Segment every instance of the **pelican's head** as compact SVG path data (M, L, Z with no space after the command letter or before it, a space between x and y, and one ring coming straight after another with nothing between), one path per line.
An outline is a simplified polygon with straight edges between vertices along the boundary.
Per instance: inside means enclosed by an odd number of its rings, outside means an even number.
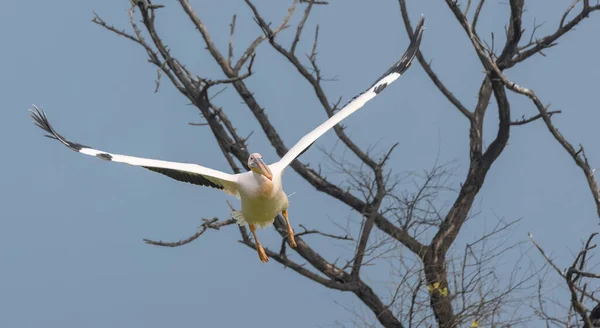
M254 153L250 155L248 162L248 167L255 173L263 175L270 180L272 180L273 176L271 171L267 164L263 161L262 156L258 153Z

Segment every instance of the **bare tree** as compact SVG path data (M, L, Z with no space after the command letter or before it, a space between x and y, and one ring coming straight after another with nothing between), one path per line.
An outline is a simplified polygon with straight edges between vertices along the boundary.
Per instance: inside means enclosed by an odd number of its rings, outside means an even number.
M451 185L447 177L454 173L449 165L437 164L420 176L400 176L391 174L386 164L395 146L376 157L360 147L338 125L333 129L341 144L349 150L353 159L342 158L326 151L335 168L349 177L345 185L331 183L318 171L296 159L291 165L294 171L320 192L334 198L360 214L360 222L339 222L340 233L324 232L304 227L296 233L297 248L292 249L302 258L301 262L290 259L286 245L287 225L280 216L273 225L283 240L278 248L266 248L267 255L284 266L325 287L354 294L373 314L373 318L384 327L427 327L435 325L445 328L483 324L494 326L511 326L524 321L527 317L506 313L524 303L525 299L513 296L515 291L538 287L532 279L540 273L540 268L530 267L523 271L516 266L506 284L498 284L493 262L501 255L519 245L508 246L492 238L507 233L514 223L499 219L496 227L486 235L476 237L463 251L451 249L465 222L476 215L473 210L474 201L485 181L486 176L507 145L512 127L542 119L550 133L582 170L600 215L600 190L582 146L574 147L555 127L550 118L561 111L551 111L534 91L508 79L504 72L556 45L559 39L600 7L600 3L590 4L589 0L575 0L562 15L555 32L537 38L535 27L530 37L524 37L522 17L525 5L524 0L509 0L510 14L506 29L506 42L500 47L491 39L480 37L476 27L485 2L445 0L445 4L463 29L484 70L475 108L467 108L450 90L435 73L422 52L417 53L418 61L436 87L469 123L469 169L460 186ZM247 139L239 135L234 124L214 97L221 91L214 86L229 85L237 92L280 157L288 150L247 82L258 47L265 43L287 60L313 89L316 97L329 117L335 113L340 102L330 100L322 85L324 80L317 59L319 25L314 30L311 50L305 57L298 54L298 45L305 33L308 18L319 6L328 5L326 1L293 0L285 17L279 24L270 24L252 0L244 0L262 31L236 60L234 54L234 37L236 29L236 15L232 16L228 48L218 49L207 28L188 0L178 0L179 4L200 34L210 55L223 73L223 79L212 80L190 71L169 48L154 24L164 6L148 0L133 1L128 13L131 32L115 27L96 15L93 22L137 44L146 52L149 62L157 67L156 92L165 77L200 111L227 161L235 173L246 169ZM586 295L586 288L574 283L588 276L582 269L589 247L585 247L565 276L573 297L572 306L589 327L590 321L577 293ZM367 265L388 265L398 273L388 296L378 295L362 276ZM335 259L328 259L302 238L313 234L348 244L348 252ZM199 231L189 238L176 242L145 240L149 244L174 247L192 242L208 230L218 230L235 224L235 220L213 218L204 222ZM512 117L507 91L528 97L538 113L527 118L516 119ZM483 141L483 122L493 96L497 105L498 127L494 140L485 149ZM413 29L405 0L398 0L407 35L412 36ZM258 247L244 227L238 227L242 243L251 248ZM298 25L290 29L289 22L299 7L303 8ZM415 187L402 192L398 186L404 178L414 182ZM454 198L449 207L439 201L441 193ZM287 46L281 40L286 29L292 30ZM365 326L377 324L363 318L357 325Z
M571 265L565 270L560 270L551 258L550 259L546 253L540 245L536 242L531 234L529 236L532 242L547 262L558 274L564 281L570 297L566 305L553 298L543 295L541 281L538 293L537 315L545 321L550 326L584 327L585 328L600 327L600 300L594 296L600 289L596 279L600 279L600 274L589 272L587 268L592 268L597 267L598 263L589 264L592 257L588 254L596 248L596 244L591 243L598 233L592 233L577 254ZM562 305L563 311L559 314L550 314L546 309L546 303L557 304ZM591 311L586 308L585 303L594 305Z

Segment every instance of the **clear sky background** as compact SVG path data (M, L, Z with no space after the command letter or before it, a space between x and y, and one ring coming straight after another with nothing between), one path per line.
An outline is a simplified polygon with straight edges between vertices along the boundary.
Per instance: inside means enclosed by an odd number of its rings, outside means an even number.
M201 121L198 111L164 79L159 93L153 94L156 71L140 47L91 23L94 9L106 22L128 29L127 1L75 1L3 0L0 12L1 161L0 216L0 327L283 327L330 327L337 323L350 324L355 312L367 312L353 295L336 292L315 284L274 262L261 264L254 251L237 242L239 234L235 227L209 232L190 245L173 249L145 245L142 238L177 240L193 234L203 218L228 218L229 209L221 192L181 183L148 171L79 155L48 139L31 122L27 110L33 103L44 107L56 129L70 139L111 152L198 164L225 170L229 168L208 129L186 124ZM583 239L598 228L598 217L582 173L540 122L512 128L510 143L490 171L475 208L483 213L465 226L455 247L461 249L496 222L498 216L507 220L524 218L513 231L510 242L527 241L527 230L555 257L558 265L566 267ZM344 123L349 134L364 148L375 145L378 152L399 141L389 166L396 172L421 172L435 163L455 162L454 187L458 187L468 166L468 129L466 120L445 100L416 62L404 76ZM338 1L316 8L310 18L300 52L308 52L315 22L320 24L319 62L325 76L338 79L324 84L331 100L343 97L344 102L368 86L400 56L408 44L397 1ZM533 90L546 102L564 113L553 120L572 144L583 143L592 164L600 166L598 92L600 15L594 14L552 48L507 72L508 77ZM282 57L265 44L259 49L254 75L247 82L288 147L326 118L310 87ZM409 1L413 23L424 13L427 27L421 48L438 75L463 103L472 109L483 73L469 41L443 1ZM157 19L158 30L175 55L198 75L214 78L223 77L177 2L165 0ZM287 193L292 193L290 213L293 224L333 231L337 223L357 214L315 190L289 169L284 182ZM242 0L202 1L191 1L222 51L226 50L231 14L237 14L236 55L260 32ZM261 152L269 163L278 159L238 96L229 91L217 98L243 136L255 131L249 141L251 150ZM535 20L548 22L539 30L541 36L555 30L568 1L528 1L524 17L527 36ZM497 44L503 44L509 6L503 1L490 1L479 23L480 35L487 37L494 31ZM264 17L276 23L285 15L289 1L256 2ZM513 118L535 115L537 111L528 100L509 93ZM314 147L302 157L305 162L332 168L322 151ZM306 240L334 260L338 247L315 236ZM493 104L488 111L485 133L488 143L496 133L497 119ZM267 247L278 247L279 236L271 229L260 231L260 239ZM335 145L335 135L330 132L317 143L328 150ZM280 39L285 45L294 31L290 28ZM341 181L343 176L330 173L331 180ZM374 272L375 277L388 277L388 272Z

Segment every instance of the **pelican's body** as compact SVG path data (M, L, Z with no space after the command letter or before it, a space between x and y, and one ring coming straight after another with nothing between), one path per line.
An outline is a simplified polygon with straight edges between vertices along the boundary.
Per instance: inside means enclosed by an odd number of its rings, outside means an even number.
M268 258L256 235L256 227L266 227L273 223L276 216L281 213L287 222L288 232L288 242L291 247L296 247L293 230L288 217L288 199L282 187L282 176L286 168L299 156L303 153L322 135L344 119L362 107L367 102L383 91L386 87L397 79L407 70L418 50L423 29L423 17L418 24L408 49L398 62L394 65L364 92L353 98L342 108L327 120L302 138L278 161L269 165L264 162L261 155L256 153L250 155L247 165L250 170L244 173L233 175L194 164L172 162L115 154L99 150L70 141L56 132L50 124L44 112L34 106L32 116L36 125L49 133L48 137L58 140L70 149L86 155L94 156L107 161L118 162L141 167L163 174L179 181L220 189L241 199L241 211L234 211L232 215L240 225L247 224L253 234L260 260L267 263Z
M283 189L281 175L274 173L272 181L260 174L250 171L239 176L239 194L241 201L241 213L234 213L235 218L238 219L238 223L243 224L244 222L250 224L255 224L261 227L266 227L272 224L276 216L288 208L288 199L286 194Z

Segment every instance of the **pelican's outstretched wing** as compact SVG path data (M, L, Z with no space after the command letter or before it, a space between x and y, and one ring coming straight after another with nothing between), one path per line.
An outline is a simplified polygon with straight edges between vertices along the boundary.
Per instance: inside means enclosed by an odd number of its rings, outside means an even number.
M179 181L220 189L231 195L238 196L238 184L237 176L214 170L195 164L172 162L114 154L94 149L84 145L72 142L68 140L54 130L50 124L44 111L33 105L34 109L30 111L36 125L50 134L45 136L59 141L72 150L84 154L97 157L104 160L129 164L135 166L139 166L165 175Z
M418 51L424 29L424 17L422 17L418 23L415 32L408 48L399 61L396 63L386 72L370 87L367 90L351 99L344 107L326 121L309 133L300 139L278 162L272 164L271 167L281 170L283 170L295 159L305 151L322 135L341 121L365 105L370 100L376 96L390 84L400 77L410 66L414 57Z

